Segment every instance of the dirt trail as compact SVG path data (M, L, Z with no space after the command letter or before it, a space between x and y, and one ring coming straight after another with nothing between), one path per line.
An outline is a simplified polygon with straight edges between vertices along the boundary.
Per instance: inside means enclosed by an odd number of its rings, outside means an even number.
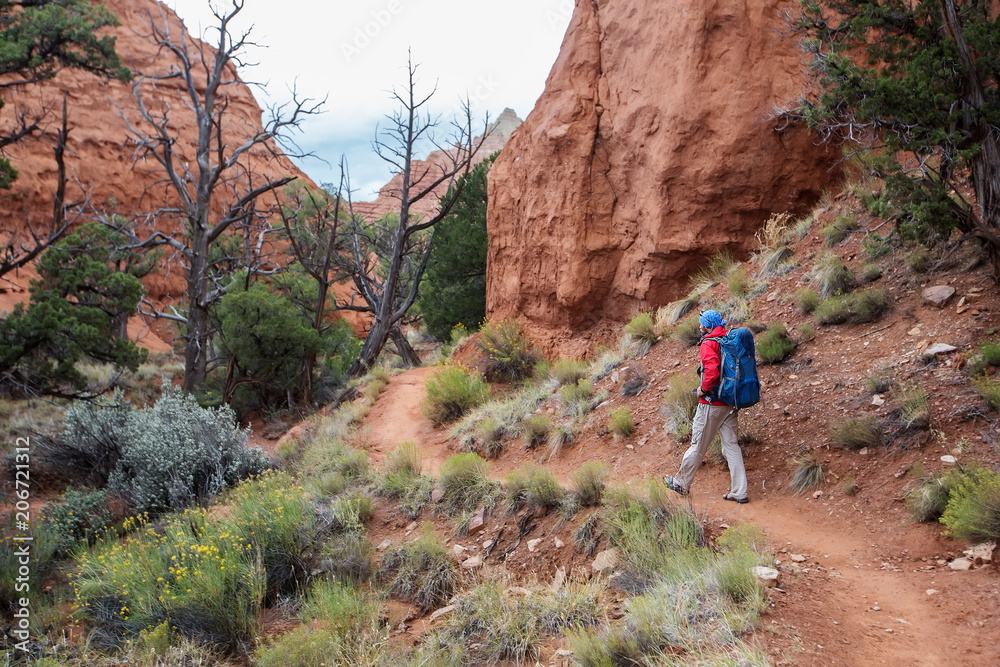
M411 441L419 445L424 455L424 473L436 476L442 463L453 453L448 450L446 432L434 428L423 414L424 386L427 378L434 369L430 366L410 370L392 377L366 418L365 425L370 431L368 435L369 451L375 465L380 465L384 457L404 441Z
M816 665L944 665L959 660L968 664L994 664L1000 651L1000 637L993 622L985 631L978 612L984 607L992 612L1000 587L995 571L952 572L938 561L938 555L950 545L943 545L936 527L912 524L898 506L883 512L826 498L792 496L783 491L757 491L746 506L721 500L721 492L728 488L728 473L723 466L708 464L700 472L688 501L700 517L716 528L739 522L754 522L765 529L782 565L782 589L771 596L775 607L762 620L760 635L777 664ZM432 369L419 368L394 376L370 412L366 423L372 459L376 465L403 440L416 442L425 454L425 469L434 475L451 453L445 429L434 429L422 414L423 384ZM681 452L675 449L641 465L643 470L676 467ZM642 458L661 453L651 447ZM750 476L757 489L764 485Z

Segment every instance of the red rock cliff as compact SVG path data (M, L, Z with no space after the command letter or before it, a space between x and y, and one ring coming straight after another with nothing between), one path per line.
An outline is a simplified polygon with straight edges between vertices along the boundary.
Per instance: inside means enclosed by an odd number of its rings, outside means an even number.
M0 115L0 122L10 122L15 104L29 109L44 105L53 111L49 119L52 130L58 124L63 92L67 94L70 131L66 161L71 181L67 195L68 201L79 200L89 191L91 205L98 210L115 210L126 216L153 212L164 205L176 205L176 197L160 184L163 176L151 159L137 164L124 122L118 110L134 123L140 122L130 83L106 82L83 72L64 70L55 79L22 89L7 97L8 105ZM50 147L39 140L9 147L7 152L20 173L11 191L0 192L0 236L31 220L35 224L49 220L56 183L56 164ZM172 31L181 31L180 21L171 10L153 0L103 0L108 9L118 15L121 26L112 31L117 37L117 52L132 70L151 74L165 72L174 64L168 53L157 53L155 45L146 38L150 17L161 23L161 10ZM158 82L154 91L148 82L143 88L145 98L170 107L171 120L179 140L174 148L182 155L192 155L197 136L194 112L185 106L185 93L177 79ZM260 130L263 115L248 86L241 83L229 88L226 142L236 146ZM256 183L268 177L290 175L306 178L286 157L274 158L262 149L248 156L247 163ZM175 267L146 281L154 298L183 295L184 279ZM165 231L180 224L176 219L161 218L156 226ZM213 204L221 211L229 200L222 192ZM239 79L233 67L232 78Z
M511 139L490 173L490 190L487 312L494 318L523 317L544 342L599 331L602 322L627 320L639 309L665 304L687 291L687 276L720 248L744 252L752 247L753 233L772 212L805 212L832 177L833 155L816 147L806 130L778 131L765 119L774 104L794 99L803 84L800 54L795 43L779 33L779 13L788 3L777 0L663 0L654 4L637 0L578 0L566 36L537 105Z

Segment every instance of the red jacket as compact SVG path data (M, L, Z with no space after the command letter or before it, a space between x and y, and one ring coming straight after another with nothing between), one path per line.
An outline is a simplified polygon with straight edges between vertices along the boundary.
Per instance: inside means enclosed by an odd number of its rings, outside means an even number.
M713 339L725 336L729 331L720 325L704 336L700 345L700 353L702 369L701 388L705 393L710 393L718 384L720 380L721 353L719 343ZM720 401L711 402L701 397L698 402L718 406L727 405Z

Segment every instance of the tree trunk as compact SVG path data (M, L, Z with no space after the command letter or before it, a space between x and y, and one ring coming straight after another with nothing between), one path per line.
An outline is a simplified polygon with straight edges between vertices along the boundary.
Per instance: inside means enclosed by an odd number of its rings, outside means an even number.
M409 343L404 334L398 326L394 326L390 332L390 336L396 348L398 353L406 367L415 367L421 365L422 361Z
M208 287L207 272L207 257L208 253L207 232L196 222L192 227L193 232L191 264L189 268L188 285L188 311L185 351L185 372L183 390L191 392L205 381L207 374L209 315L209 309L205 299Z

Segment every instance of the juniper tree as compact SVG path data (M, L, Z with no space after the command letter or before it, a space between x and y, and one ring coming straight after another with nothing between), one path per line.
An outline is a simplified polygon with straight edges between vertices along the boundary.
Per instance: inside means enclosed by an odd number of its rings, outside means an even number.
M42 253L37 268L40 278L31 282L29 304L18 304L10 315L0 320L0 383L6 390L28 395L46 395L78 397L102 393L106 387L94 392L87 392L87 379L76 366L77 362L87 358L112 364L115 368L135 371L146 358L147 351L119 335L128 317L135 313L143 292L141 283L135 275L115 268L114 264L120 260L115 249L115 231L104 225L89 222Z
M924 239L956 228L986 243L995 268L1000 268L1000 16L991 0L804 0L798 13L789 18L809 58L815 86L791 108L778 111L785 119L806 121L828 140L845 140L870 150L872 174L884 179L883 210L897 217L905 234ZM966 198L966 182L974 194L974 202Z
M432 249L421 289L420 308L427 331L440 340L446 340L454 326L462 324L469 330L475 329L484 320L486 311L487 207L487 175L499 151L476 166L464 179L463 188L450 213L433 229ZM442 202L443 206L453 193L449 192Z

